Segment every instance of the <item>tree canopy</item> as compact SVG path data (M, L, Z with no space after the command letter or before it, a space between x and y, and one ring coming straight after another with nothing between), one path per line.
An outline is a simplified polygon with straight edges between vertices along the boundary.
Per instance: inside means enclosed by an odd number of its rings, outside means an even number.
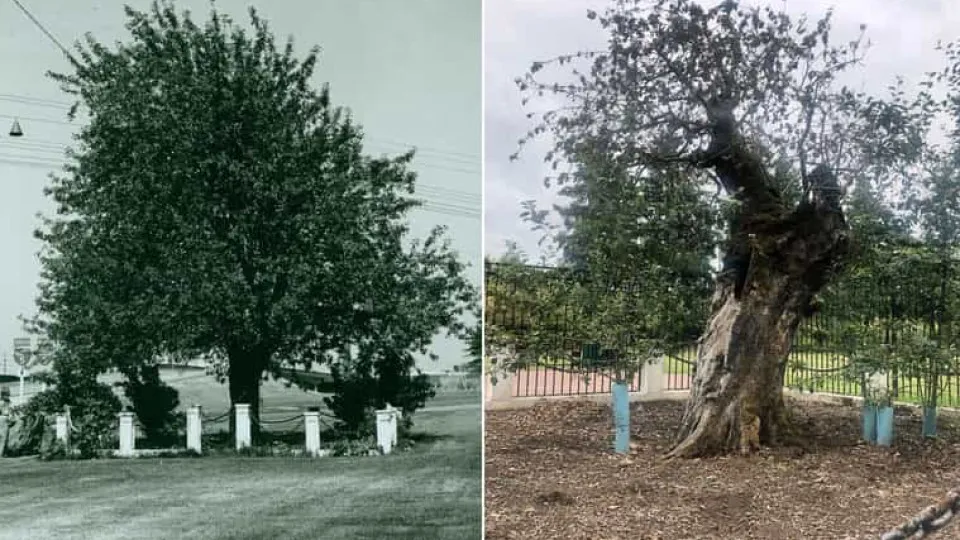
M713 185L739 202L772 203L771 197L789 202L810 195L808 181L815 164L826 164L845 177L847 186L857 177L872 177L885 184L900 178L890 166L917 160L937 109L935 100L927 90L909 95L902 79L892 84L889 99L837 86L837 76L861 64L866 47L862 37L841 46L831 43L831 12L811 23L806 17L794 18L772 7L745 7L732 0L707 8L692 0L619 0L605 13L587 13L611 35L608 50L577 52L533 63L528 73L516 80L526 102L553 93L561 97L566 105L541 115L529 113L538 122L521 142L549 133L556 145L544 158L560 172L550 180L563 184L575 180L575 172L560 168L565 164L576 170L584 152L602 156L623 169L637 171L677 164L687 169L689 181ZM723 148L710 145L720 139L716 130L734 132L772 174L770 184L715 172L711 161ZM565 77L546 80L549 66L560 70L570 65ZM658 182L661 176L639 174L635 176Z
M231 399L257 407L259 383L264 374L339 362L346 354L361 355L371 360L405 358L403 368L410 371L413 352L427 353L432 339L442 329L461 334L462 316L476 296L442 227L434 228L425 239L411 239L406 221L408 212L419 204L413 195L416 176L409 168L414 153L372 159L363 152L363 132L343 109L332 104L329 87L313 88L318 48L298 59L291 39L281 46L255 10L250 10L250 29L241 27L214 10L202 26L167 2L155 2L148 12L125 7L130 40L107 47L88 34L72 73L50 73L77 102L70 114L83 107L91 120L80 129L65 173L56 177L48 193L58 205L57 215L46 220L38 235L45 242L37 328L97 369L128 369L160 359L208 358L229 379Z

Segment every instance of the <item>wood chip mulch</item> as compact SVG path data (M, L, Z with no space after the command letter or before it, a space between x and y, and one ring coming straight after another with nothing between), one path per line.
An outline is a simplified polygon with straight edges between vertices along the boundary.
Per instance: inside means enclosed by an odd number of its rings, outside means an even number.
M682 413L682 402L633 403L631 416L633 442L628 457L612 453L612 414L609 405L586 402L547 403L527 409L487 411L485 432L486 538L493 540L528 538L543 539L776 539L873 539L936 501L960 481L960 417L941 414L938 440L922 440L919 414L911 409L897 409L894 446L888 449L864 445L859 440L859 408L797 400L788 402L794 417L794 439L778 448L765 448L756 455L664 462L660 456L668 449ZM960 523L954 523L937 538L960 538Z

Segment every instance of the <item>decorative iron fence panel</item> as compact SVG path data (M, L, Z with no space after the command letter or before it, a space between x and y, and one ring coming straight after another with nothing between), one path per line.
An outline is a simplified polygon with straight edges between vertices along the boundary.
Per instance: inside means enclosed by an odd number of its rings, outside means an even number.
M591 352L592 340L577 329L587 315L577 303L573 290L583 283L576 273L566 269L487 263L485 280L485 326L488 338L505 339L551 353L534 355L516 367L514 394L519 397L609 394L614 378L613 370L604 364L603 354ZM802 320L795 334L784 377L785 386L804 391L860 396L863 388L860 380L849 373L849 359L845 356L844 329L856 325L869 325L872 333L865 334L868 341L887 342L893 339L883 324L893 320L917 320L933 335L950 326L960 308L959 287L948 287L950 282L931 268L918 269L917 279L895 280L882 276L845 276L828 287L819 296L815 312ZM696 368L696 329L702 329L706 319L705 305L697 306L693 300L685 305L692 315L679 319L689 326L682 333L690 337L686 345L665 351L663 358L664 389L669 390L689 390ZM887 385L896 400L918 403L922 381L893 369L886 373ZM960 407L960 358L959 354L951 370L942 377L938 401L940 405ZM625 282L621 284L608 284L642 310L645 304L644 289ZM627 381L631 392L640 389L639 368ZM949 275L959 275L960 263L951 262ZM623 343L636 341L637 335L623 336Z

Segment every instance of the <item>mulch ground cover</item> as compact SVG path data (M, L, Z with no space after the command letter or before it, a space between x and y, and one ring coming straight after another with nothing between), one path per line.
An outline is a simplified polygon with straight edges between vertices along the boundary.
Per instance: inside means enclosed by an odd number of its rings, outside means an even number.
M876 538L945 495L948 489L960 483L960 416L941 414L938 440L922 440L919 412L908 408L897 408L894 445L890 449L866 445L859 441L859 407L790 399L794 430L791 440L776 448L766 448L754 455L690 460L663 461L660 456L668 449L682 413L684 403L675 401L632 404L632 446L628 457L612 453L612 414L609 405L587 402L555 402L524 409L486 412L486 539L536 538L541 539L831 539ZM938 535L943 538L960 538L960 523L956 523Z

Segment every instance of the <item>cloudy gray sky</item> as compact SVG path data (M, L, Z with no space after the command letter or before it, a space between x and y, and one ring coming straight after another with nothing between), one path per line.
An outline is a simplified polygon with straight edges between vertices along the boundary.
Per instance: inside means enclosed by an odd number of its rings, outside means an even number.
M481 270L481 5L479 0L306 0L253 3L282 40L292 34L300 54L317 44L323 49L316 73L316 83L329 82L335 103L349 107L365 130L370 153L400 153L410 144L421 150L413 165L420 175L420 195L429 201L427 209L417 211L413 218L414 233L421 236L436 224L448 225L456 248L473 267L470 275L478 284ZM42 193L49 173L55 170L74 127L66 123L64 97L55 83L44 75L47 70L65 70L68 66L58 48L10 1L0 1L0 184L0 354L9 354L13 338L22 333L18 315L32 315L40 267L36 256L41 244L32 238L38 212L50 213L54 208ZM147 10L150 0L101 1L20 0L45 27L68 47L89 31L103 44L125 39L123 4ZM440 363L422 363L430 371L447 369L464 360L463 343L445 339L437 342ZM216 6L239 23L246 23L249 0L217 0ZM206 20L210 4L205 0L180 0L177 5L192 11L195 20ZM18 140L6 137L13 117L18 116L26 135Z
M528 68L531 62L578 51L602 48L607 37L597 23L586 18L587 9L602 11L612 3L605 0L486 0L484 48L485 100L485 252L488 256L502 253L507 240L515 241L535 260L542 253L537 244L539 236L519 220L520 201L534 199L544 208L558 200L553 192L544 188L542 178L549 173L541 158L549 145L545 140L527 147L517 161L509 162L509 155L515 151L517 142L533 124L526 118L514 80ZM925 72L943 68L943 57L933 49L938 39L948 42L960 38L960 14L948 0L924 0L908 2L897 0L787 0L769 3L793 14L807 13L810 19L817 19L830 7L834 8L834 39L839 44L856 38L861 23L867 24L867 36L872 42L863 67L855 71L852 78L842 82L881 96L897 74L915 82ZM546 102L539 110L557 104ZM759 2L742 2L749 5L763 4Z

